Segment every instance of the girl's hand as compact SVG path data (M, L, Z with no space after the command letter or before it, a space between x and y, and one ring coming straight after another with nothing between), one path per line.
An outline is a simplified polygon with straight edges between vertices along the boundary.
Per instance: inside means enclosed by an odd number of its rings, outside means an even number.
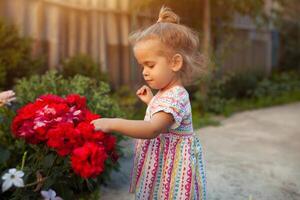
M148 86L144 85L139 89L137 90L136 94L144 103L148 104L153 97L153 94L151 90Z
M94 125L96 131L99 131L100 130L104 132L108 132L107 133L112 131L112 119L106 118L101 118L94 120L90 123Z
M14 101L16 99L15 94L12 90L10 90L8 91L0 92L0 106L3 106L4 104L8 104L12 101Z

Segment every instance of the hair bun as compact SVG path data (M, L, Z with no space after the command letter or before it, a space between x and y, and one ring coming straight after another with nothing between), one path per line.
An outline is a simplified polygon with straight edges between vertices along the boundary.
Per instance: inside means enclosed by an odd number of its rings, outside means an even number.
M159 22L172 23L179 24L180 20L179 16L173 12L170 8L164 6L160 9L159 16L159 20L158 18L157 23Z

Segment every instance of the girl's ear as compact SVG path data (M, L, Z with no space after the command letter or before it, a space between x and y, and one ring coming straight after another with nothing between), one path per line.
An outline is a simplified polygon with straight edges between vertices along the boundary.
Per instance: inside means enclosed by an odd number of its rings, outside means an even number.
M182 55L178 54L175 54L172 59L171 67L172 71L177 72L182 68L183 64L183 59Z

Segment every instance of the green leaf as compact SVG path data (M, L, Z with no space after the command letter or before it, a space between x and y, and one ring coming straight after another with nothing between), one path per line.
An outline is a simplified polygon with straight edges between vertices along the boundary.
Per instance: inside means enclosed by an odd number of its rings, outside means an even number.
M7 150L1 147L0 148L0 164L5 163L10 157L10 152Z
M55 159L55 155L51 154L50 154L45 157L44 158L42 162L42 166L46 168L47 169L51 167L52 166Z

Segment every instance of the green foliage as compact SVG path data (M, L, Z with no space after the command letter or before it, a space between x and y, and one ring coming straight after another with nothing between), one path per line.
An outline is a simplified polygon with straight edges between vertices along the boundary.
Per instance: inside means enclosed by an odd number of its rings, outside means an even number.
M199 111L196 106L198 104L192 103L192 105L193 127L194 129L198 129L207 126L216 126L220 125L220 122L214 118L213 114L209 113L204 113Z
M252 96L255 98L259 98L269 96L267 97L275 98L283 94L298 91L300 91L300 74L294 71L290 72L278 73L274 73L270 78L265 78L259 82L256 88L252 92Z
M0 20L0 89L7 88L13 85L15 79L37 73L40 73L43 69L44 63L41 58L37 59L33 59L31 56L31 43L30 39L20 38L17 29L13 26L7 24Z
M133 91L127 86L123 86L114 92L113 98L117 101L124 112L127 113L127 117L131 119L143 119L146 109L146 104L142 103L144 102L139 101L135 93L135 91Z
M93 79L79 75L67 79L53 71L51 71L42 76L34 75L28 78L24 78L17 81L15 88L17 96L17 103L9 107L0 107L0 172L4 173L7 169L16 167L22 169L22 159L24 163L24 169L25 175L24 180L26 184L33 183L37 180L37 171L44 177L47 177L41 186L41 189L54 189L58 195L66 199L98 199L99 186L109 180L109 175L112 170L118 170L120 164L114 163L109 159L105 162L105 171L101 176L91 179L83 179L71 173L70 163L60 157L54 152L43 145L31 145L26 143L22 140L17 140L12 136L10 126L13 118L16 114L16 110L20 107L35 100L40 95L49 93L64 96L71 93L76 93L86 97L88 106L92 112L103 115L101 117L125 117L125 115L120 109L116 101L110 98L110 88L108 84L104 82L98 82ZM36 199L40 198L39 187L36 191L37 184L19 189L13 189L2 194L0 199ZM121 141L126 138L118 134L116 135L118 143ZM117 144L117 150L121 157L123 153L119 144ZM27 155L23 160L25 151Z
M193 96L193 104L195 104L195 109L201 111L197 116L204 115L209 117L210 114L218 115L221 114L227 116L235 112L244 110L257 108L291 102L300 100L300 74L296 71L291 71L289 72L275 72L269 77L263 77L254 73L254 74L233 75L233 74L218 78L215 76L208 80L207 94L205 95L197 90Z
M111 99L109 96L110 92L110 88L108 84L104 82L95 80L81 75L77 75L68 79L64 78L55 71L48 71L45 75L41 76L35 75L28 78L24 78L17 81L17 85L15 87L15 91L18 97L18 102L22 105L35 100L39 96L43 94L49 93L56 94L62 96L72 93L76 93L84 96L88 99L87 103L89 107L93 112L101 114L105 117L109 117L124 116L115 100Z
M107 77L106 74L102 74L100 70L100 66L96 63L93 60L90 56L86 55L77 55L75 56L64 61L63 60L62 67L62 73L64 77L73 77L78 74L93 78L104 81L107 81Z
M300 19L299 17L298 21L292 22L294 21L284 21L283 19L280 29L279 28L280 34L281 43L280 45L281 49L280 50L281 54L280 61L280 65L282 69L289 70L297 69L300 70L300 48L299 50L300 42L300 25L299 21Z
M203 112L208 112L215 113L219 114L223 112L223 110L227 103L233 99L238 98L247 97L249 94L249 90L255 87L256 82L254 78L250 75L246 75L227 74L222 76L218 75L218 71L215 71L210 78L206 80L205 84L207 88L207 93L205 94L198 92L194 95L196 102Z
M279 33L280 44L279 45L280 51L279 62L279 66L281 70L300 70L300 52L299 48L300 42L300 17L299 13L300 9L300 2L297 0L277 0L279 3L272 16L274 24L276 29Z

